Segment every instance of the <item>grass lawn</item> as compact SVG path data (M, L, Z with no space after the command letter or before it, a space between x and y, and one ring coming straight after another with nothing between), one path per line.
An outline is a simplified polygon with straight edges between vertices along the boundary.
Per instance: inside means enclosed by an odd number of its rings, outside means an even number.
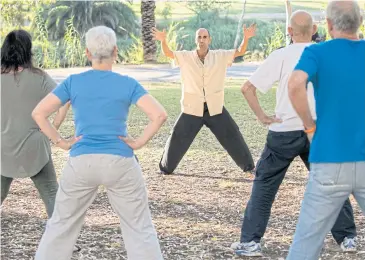
M241 220L241 215L249 198L253 176L242 172L222 148L211 132L204 127L197 137L173 176L161 176L157 174L159 160L170 131L180 111L179 102L181 93L179 83L161 83L157 84L143 83L149 90L167 109L169 116L168 120L159 132L147 146L137 152L148 189L152 215L160 240L165 260L236 259L229 248L230 244L239 239ZM14 181L9 195L2 208L1 258L5 260L12 259L22 260L32 259L42 233L46 216L43 205L31 181L27 179ZM289 169L273 207L271 217L264 241L265 259L282 259L286 256L294 231L308 173L300 160L295 160ZM74 255L73 260L80 259L126 259L126 253L121 241L118 219L110 207L105 190L101 188L95 201L87 213L84 226L77 243L82 247L82 251ZM256 162L264 145L267 130L259 124L243 99L239 89L243 80L229 80L226 89L226 107L236 121L254 156ZM364 255L343 254L338 252L332 238L328 235L322 260L343 260L364 259ZM141 133L147 122L147 118L133 107L129 120L129 133L136 137ZM358 206L354 203L354 209L359 238L360 251L365 251L365 219L360 213ZM69 155L60 149L53 147L54 164L59 175ZM275 88L264 96L259 96L262 105L269 114L274 112ZM64 136L72 135L74 130L71 111L60 130Z

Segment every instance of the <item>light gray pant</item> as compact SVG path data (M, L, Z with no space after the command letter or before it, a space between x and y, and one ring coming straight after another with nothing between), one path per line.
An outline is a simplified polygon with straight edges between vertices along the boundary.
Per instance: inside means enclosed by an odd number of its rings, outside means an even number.
M310 171L309 180L307 184L296 230L287 260L318 260L319 258L325 237L332 227L346 199L353 194L365 216L365 162L357 162L355 163L341 163L311 164Z
M69 158L59 182L54 212L48 223L35 256L35 260L70 260L73 249L84 221L86 211L96 197L99 185L105 185L110 203L119 217L124 242L127 252L128 260L163 260L158 239L152 220L148 204L147 192L141 170L135 158L128 158L112 155L91 154Z

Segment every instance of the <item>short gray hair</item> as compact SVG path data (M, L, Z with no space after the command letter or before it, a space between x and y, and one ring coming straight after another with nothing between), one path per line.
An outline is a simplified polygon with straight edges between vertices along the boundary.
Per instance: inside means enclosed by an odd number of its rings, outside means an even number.
M105 59L109 59L113 56L113 51L117 43L116 36L115 32L111 28L104 26L97 26L88 30L85 36L86 40L86 46L91 54L93 59L97 59L100 61Z
M329 2L327 9L327 18L333 23L334 29L342 32L353 33L357 32L361 24L361 19L362 17L360 7L357 1L352 0L344 1L335 1L333 0Z

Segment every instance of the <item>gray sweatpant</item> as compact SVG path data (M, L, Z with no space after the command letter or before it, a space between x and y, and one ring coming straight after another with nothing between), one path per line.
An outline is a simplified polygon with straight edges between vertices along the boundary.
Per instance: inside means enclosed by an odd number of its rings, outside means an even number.
M57 193L53 215L49 221L36 253L35 260L70 260L73 249L84 221L86 211L95 199L99 185L105 185L110 203L119 217L124 242L127 252L128 260L163 260L158 239L152 220L148 204L147 192L141 170L135 158L127 158L113 155L91 154L69 158L59 182L59 189Z
M43 167L39 173L31 177L30 177L38 191L40 196L44 203L48 217L49 219L53 213L56 194L58 189L58 185L57 178L52 159L51 155L49 161L44 167ZM13 178L6 177L1 175L1 205L8 195Z

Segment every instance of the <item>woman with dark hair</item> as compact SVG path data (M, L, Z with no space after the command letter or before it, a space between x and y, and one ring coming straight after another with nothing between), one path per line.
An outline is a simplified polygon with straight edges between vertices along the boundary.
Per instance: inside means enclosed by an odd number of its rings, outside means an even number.
M34 66L32 62L32 43L30 34L23 30L16 30L9 33L6 37L1 48L1 162L1 205L7 196L12 182L14 178L25 178L30 177L34 183L44 203L48 217L50 218L53 212L56 194L58 189L58 184L56 175L51 156L51 150L49 140L40 130L31 115L32 111L40 101L56 87L56 84L47 73ZM66 116L69 105L68 103L58 111L53 121L54 127L58 129Z
M316 43L322 42L326 40L326 35L319 35L318 30L312 37L312 41ZM293 44L293 40L291 38L289 44Z

